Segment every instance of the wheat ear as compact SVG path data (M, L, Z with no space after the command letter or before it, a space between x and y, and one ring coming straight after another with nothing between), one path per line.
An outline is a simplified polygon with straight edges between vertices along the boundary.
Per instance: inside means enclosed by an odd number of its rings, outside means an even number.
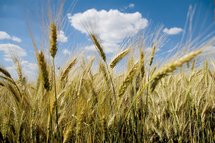
M152 50L149 61L149 65L151 66L153 62L155 54L156 48L155 44L153 44Z
M46 63L44 55L42 51L40 53L39 51L38 58L38 63L40 72L40 76L42 80L44 88L47 90L51 89L50 88L49 78L49 74L47 70L47 63Z
M142 49L140 52L140 67L141 77L143 78L145 74L145 70L144 57L144 53Z
M16 56L15 58L14 56L13 61L16 66L16 70L18 75L19 81L21 81L22 83L23 80L22 67L20 62L18 58Z
M62 73L62 75L60 79L62 81L66 78L67 78L69 73L72 68L76 63L77 62L77 58L75 58L75 60L74 58Z
M116 56L110 63L110 67L113 69L116 65L118 62L119 62L129 53L130 49L127 49L123 51Z
M55 57L57 50L57 29L55 24L53 23L51 23L50 28L50 53L53 58Z
M106 56L104 52L102 47L94 34L90 34L90 36L93 42L96 47L96 48L98 51L103 60L106 62Z
M0 73L1 73L6 76L6 77L11 78L11 76L9 72L5 69L1 67L0 68Z
M99 64L99 70L103 75L105 79L106 83L110 82L109 81L109 79L107 71L105 66L101 61Z
M152 76L151 83L151 91L153 91L158 83L159 80L169 73L173 72L176 68L180 67L185 63L189 62L190 61L202 52L201 50L197 50L195 51L194 51L184 56L178 60L171 63L166 66L165 66L155 74Z
M129 72L125 79L120 87L118 95L118 97L121 97L125 92L127 88L132 81L134 76L135 75L137 70L138 70L139 65L140 64L136 63Z
M154 75L150 81L142 86L143 87L139 89L136 95L137 96L134 96L133 100L127 111L125 115L125 118L127 118L129 114L132 109L133 106L136 102L138 98L142 93L149 85L151 82L151 86L152 90L151 88L152 92L153 90L156 86L159 80L169 73L174 71L177 67L181 67L184 63L188 62L194 58L198 55L202 53L202 51L201 50L198 50L194 51L184 56L178 60L170 64L169 64L160 70Z

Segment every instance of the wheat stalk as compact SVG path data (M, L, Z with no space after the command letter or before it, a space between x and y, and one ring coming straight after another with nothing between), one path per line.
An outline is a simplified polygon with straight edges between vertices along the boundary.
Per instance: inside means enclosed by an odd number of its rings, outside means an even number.
M106 83L108 83L109 82L108 73L107 73L105 65L101 62L99 64L99 70L103 75L105 79Z
M57 97L56 82L55 65L55 61L54 59L56 55L57 51L57 28L55 24L53 23L51 23L50 28L50 53L52 57L52 61L53 71L52 69L53 74L53 78L54 90L55 101L54 103L55 107L55 111L56 121L55 121L57 129L57 140L58 142L62 139L60 139L60 134L58 122L58 117L59 119L58 112L58 102Z
M151 86L151 90L152 92L155 88L159 80L165 76L169 73L173 72L177 67L181 67L184 63L188 62L194 58L198 55L202 53L202 50L197 50L195 51L194 51L184 56L178 60L169 64L165 66L155 74L154 74L148 83L144 84L142 88L139 89L135 97L134 97L132 102L127 111L125 115L125 118L127 118L133 106L136 102L136 101L138 98L146 88L150 85L151 85L150 88Z
M107 71L110 81L111 86L113 93L115 101L116 99L115 95L116 96L115 92L116 94L115 89L115 87L114 86L112 77L109 70L108 71L108 66L106 60L106 56L104 52L102 47L101 46L99 42L94 34L90 34L90 36L93 42L96 47L97 50L105 63L106 69L107 67Z
M194 71L196 62L196 60L193 60L191 70Z

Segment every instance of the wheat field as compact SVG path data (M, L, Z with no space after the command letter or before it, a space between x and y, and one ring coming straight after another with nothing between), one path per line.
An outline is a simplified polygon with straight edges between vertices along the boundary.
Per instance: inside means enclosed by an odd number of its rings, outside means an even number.
M132 58L132 49L128 48L121 52L116 54L114 58L109 62L103 46L101 45L98 37L93 33L89 33L90 38L94 44L99 56L99 62L95 62L94 58L88 59L78 56L74 56L58 73L55 64L55 60L59 48L57 44L57 28L56 23L52 22L48 27L49 31L49 55L45 54L43 50L35 49L35 54L37 58L38 72L38 79L32 82L27 81L23 74L23 70L19 60L15 57L13 60L16 67L18 78L13 78L9 72L4 67L0 67L0 100L1 104L0 113L0 142L3 143L21 142L26 143L40 143L44 142L51 143L67 143L71 142L80 143L98 143L102 142L119 143L129 142L147 143L151 142L156 143L176 142L183 143L187 142L194 143L211 143L215 142L215 62L206 60L204 55L209 47L215 45L215 40L213 37L204 42L201 46L167 62L161 66L157 66L154 63L157 45L152 42L152 50L147 56L143 49L139 50L137 59ZM116 67L121 60L125 60L125 69L119 75L114 72ZM95 63L97 68L92 68ZM199 62L198 66L195 62Z

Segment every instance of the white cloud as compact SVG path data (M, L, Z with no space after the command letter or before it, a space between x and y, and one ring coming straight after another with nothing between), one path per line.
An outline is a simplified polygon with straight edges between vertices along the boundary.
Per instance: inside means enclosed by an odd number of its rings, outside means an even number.
M4 53L4 57L5 61L10 61L11 56L16 55L21 56L19 57L23 57L27 55L26 51L24 49L17 45L8 43L9 44L0 44L0 52L3 52Z
M11 40L12 40L16 42L21 43L21 39L17 37L13 36L12 35Z
M83 33L89 34L87 30L96 30L96 32L102 40L114 41L115 42L119 41L129 36L134 35L140 30L145 28L148 24L148 20L144 18L142 18L142 16L139 12L131 13L121 13L120 11L116 10L110 10L108 11L104 10L98 11L95 9L90 9L82 13L78 13L72 16L68 17L70 21L72 26ZM84 25L87 24L91 24L88 26L93 26L92 29L87 29Z
M116 44L112 43L105 42L107 43L103 43L102 45L104 48L104 52L107 53L115 53L119 51L121 49L117 48L120 47ZM96 49L95 45L87 45L89 46L85 46L85 49L89 51L96 51Z
M129 3L129 4L125 6L121 9L120 10L120 11L124 11L128 9L132 9L136 6L135 5L134 3Z
M20 43L21 41L21 39L17 37L9 35L9 34L3 31L0 31L0 40L10 40Z
M164 27L163 32L169 35L175 35L180 33L184 30L183 29L178 27L175 27L171 28L165 28Z
M22 60L21 63L23 67L33 70L36 70L38 66L37 65L36 63L32 63L26 60Z
M78 13L74 15L69 14L67 15L70 22L73 27L81 32L85 34L88 34L88 32L95 32L100 39L103 46L106 48L105 45L109 45L111 49L111 50L107 49L105 50L110 52L114 51L116 47L115 46L120 43L124 38L135 35L136 34L141 30L148 26L148 21L147 19L142 17L142 16L139 12L131 13L123 13L118 10L108 10L110 11L102 10L90 9L82 13ZM113 47L110 45L116 45Z
M131 3L128 5L128 8L134 8L135 6L135 4Z
M64 43L68 42L68 38L65 34L64 31L61 30L57 32L57 41L63 43Z
M22 69L23 67L23 72L25 72L25 70L30 71L30 69L33 73L37 68L37 64L36 63L32 63L26 60L22 60L21 63ZM11 66L6 68L9 70L11 70L11 71L16 69L15 65Z
M3 31L0 31L0 38L1 40L6 39L10 39L10 35L7 33Z
M71 53L68 49L64 49L63 52L64 55L70 55Z
M33 63L26 60L21 60L21 64L24 75L25 76L29 79L31 80L35 80L32 78L35 78L37 73L36 70L37 72L37 68L38 68L36 63ZM16 70L16 66L14 65L12 66L6 67L7 70L15 77L17 77Z
M89 45L84 47L86 48L84 49L91 51L96 51L96 49L94 45Z

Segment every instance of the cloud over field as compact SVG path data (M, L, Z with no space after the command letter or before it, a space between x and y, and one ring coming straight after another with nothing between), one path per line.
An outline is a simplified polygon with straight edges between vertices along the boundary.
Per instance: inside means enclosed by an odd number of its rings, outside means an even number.
M57 41L63 43L64 43L68 42L68 38L65 34L64 31L61 30L57 32Z
M123 13L118 10L108 10L110 11L102 10L90 9L82 13L78 13L73 15L69 14L68 13L68 18L72 26L76 29L85 34L88 34L88 32L95 32L99 37L102 43L102 45L115 45L122 41L124 38L135 35L136 34L141 30L148 26L148 21L147 19L142 17L142 16L139 12L131 13ZM110 48L110 46L108 50L105 51L113 52L115 50L109 50L114 48L116 47Z
M7 33L8 32L0 31L0 40L10 40L20 43L21 41L21 39L15 36L12 36Z
M179 34L184 30L181 28L177 27L174 27L170 28L165 28L164 27L163 32L169 35L175 35Z
M130 3L128 6L128 8L134 8L135 6L135 4L134 3Z
M19 57L23 57L27 55L26 51L22 48L20 46L13 44L9 43L7 44L0 44L0 52L3 52L4 54L4 60L9 61L13 55L14 54L18 55Z
M22 65L22 70L24 74L24 77L25 75L28 79L32 80L36 77L37 73L36 75L37 71L36 73L38 67L36 63L33 63L26 60L21 60L20 58L21 67ZM17 76L16 73L17 75L16 71L16 67L15 65L11 65L13 66L9 66L5 68L15 77Z
M71 52L67 49L63 49L63 54L67 56L71 54Z
M36 76L37 64L35 63L30 62L26 60L23 59L27 57L27 52L21 47L15 44L8 43L6 44L0 44L0 53L4 53L3 54L4 61L9 62L7 63L11 66L6 67L13 76L16 77L16 67L12 62L12 58L13 56L18 57L22 66L23 71L25 75L26 76L31 79Z

